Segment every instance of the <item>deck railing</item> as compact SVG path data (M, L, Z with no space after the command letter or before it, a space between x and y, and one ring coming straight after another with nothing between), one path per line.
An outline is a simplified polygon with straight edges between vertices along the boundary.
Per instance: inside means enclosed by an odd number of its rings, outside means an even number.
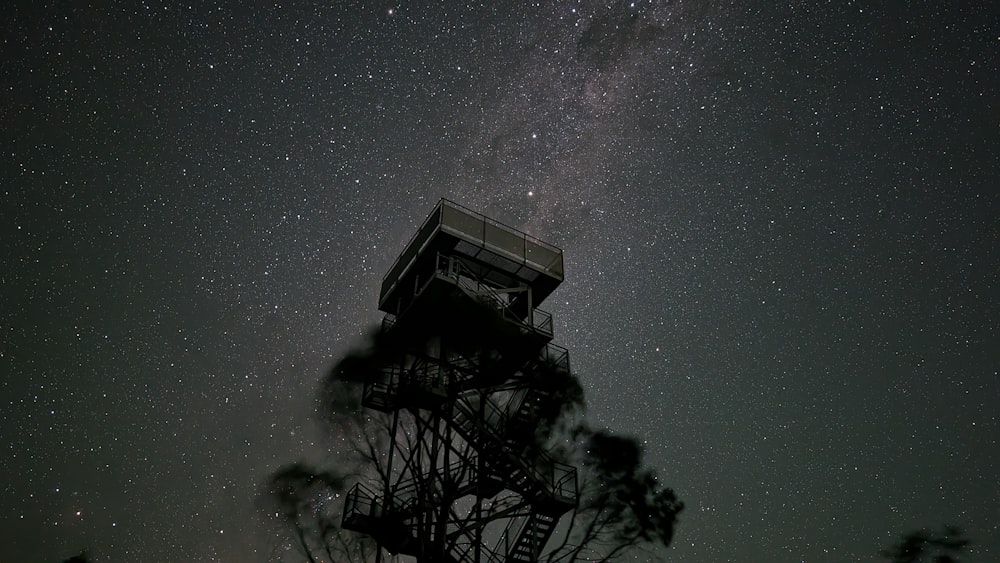
M530 329L549 336L553 336L553 323L551 313L537 308L525 308L525 314L519 313L513 309L509 300L497 292L496 288L480 280L476 274L459 257L439 254L437 262L437 273L452 280L460 287L471 293L480 297L488 304L495 308L502 317L522 325Z

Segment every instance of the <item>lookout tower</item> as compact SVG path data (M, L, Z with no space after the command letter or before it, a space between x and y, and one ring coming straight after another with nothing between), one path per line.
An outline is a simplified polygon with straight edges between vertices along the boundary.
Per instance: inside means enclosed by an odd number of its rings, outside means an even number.
M415 556L419 562L479 562L512 563L537 561L562 515L578 505L576 468L558 462L544 451L544 430L558 380L570 374L568 351L554 344L552 316L538 307L563 280L563 251L531 236L444 199L433 210L383 278L378 308L385 313L380 337L396 352L394 360L381 363L364 383L362 407L387 414L389 439L378 456L380 482L357 483L347 494L342 527L370 535L384 550Z

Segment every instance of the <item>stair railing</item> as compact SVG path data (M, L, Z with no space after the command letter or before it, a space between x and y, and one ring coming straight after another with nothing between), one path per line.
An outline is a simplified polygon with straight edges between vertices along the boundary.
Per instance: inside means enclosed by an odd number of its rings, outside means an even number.
M516 545L522 529L523 529L525 522L517 518L510 518L497 544L499 552L505 554L500 560L504 562ZM516 528L518 532L512 532Z
M496 426L481 424L476 415L475 406L468 404L467 398L461 397L455 402L456 410L456 419L459 429L470 434L465 438L475 442L477 433L488 438L496 448L506 456L519 471L523 473L546 494L573 503L576 498L576 472L574 467L558 462L545 452L538 450L535 463L530 463L521 456L511 451L498 431L506 426L509 416L491 401L487 399L484 405L486 412L486 418L498 420Z

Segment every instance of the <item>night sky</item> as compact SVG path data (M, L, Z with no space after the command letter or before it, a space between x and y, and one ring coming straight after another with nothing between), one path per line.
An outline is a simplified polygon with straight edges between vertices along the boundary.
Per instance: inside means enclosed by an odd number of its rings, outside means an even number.
M249 7L230 4L23 2L2 9L0 93L0 562L54 562L88 548L95 562L267 561L284 546L253 503L267 474L286 462L331 456L313 415L321 375L378 320L377 285L403 245L442 196L487 214L565 249L566 282L544 303L586 389L591 422L643 439L649 462L686 503L669 562L876 562L879 551L913 528L958 524L975 543L964 562L1000 561L1000 194L1000 19L987 2L914 1L901 11L884 2L613 1L436 3L327 1Z

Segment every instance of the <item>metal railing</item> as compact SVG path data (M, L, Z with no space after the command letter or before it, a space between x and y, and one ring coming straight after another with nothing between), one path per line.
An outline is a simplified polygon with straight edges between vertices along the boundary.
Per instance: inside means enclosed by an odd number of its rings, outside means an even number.
M360 483L356 483L348 492L345 498L344 513L344 523L352 522L356 517L365 517L375 519L382 517L382 507L379 503L379 498L377 494L367 487Z
M498 549L503 555L496 559L491 559L490 563L505 561L512 551L517 542L526 523L523 519L511 518L501 535L497 543ZM516 528L517 532L513 532Z
M535 459L529 461L509 449L503 437L505 428L511 418L503 409L488 399L481 405L484 410L483 419L496 422L492 424L485 424L479 420L474 405L469 404L463 396L455 402L455 415L453 420L468 440L475 442L480 435L487 437L493 444L483 444L488 448L492 445L500 455L504 456L519 471L527 476L544 493L562 502L575 503L577 496L577 486L576 471L573 466L559 462L543 451L537 451Z
M562 251L557 247L512 227L447 199L442 199L425 219L418 230L413 234L404 247L402 252L383 277L380 292L380 301L391 291L417 257L428 240L440 226L446 226L451 230L477 242L482 247L516 258L516 262L556 276L561 280L563 275ZM509 245L510 241L516 241L514 246ZM499 239L508 239L506 243Z
M547 365L557 370L568 372L570 371L569 360L569 353L567 349L556 344L548 343L540 350L538 357L532 363L533 366Z
M492 307L504 318L515 322L535 331L549 336L553 336L553 326L552 315L546 311L535 308L526 311L525 315L519 314L512 309L509 302L490 285L480 280L476 274L460 259L454 256L438 254L437 267L437 273L452 280L460 287L475 295Z

